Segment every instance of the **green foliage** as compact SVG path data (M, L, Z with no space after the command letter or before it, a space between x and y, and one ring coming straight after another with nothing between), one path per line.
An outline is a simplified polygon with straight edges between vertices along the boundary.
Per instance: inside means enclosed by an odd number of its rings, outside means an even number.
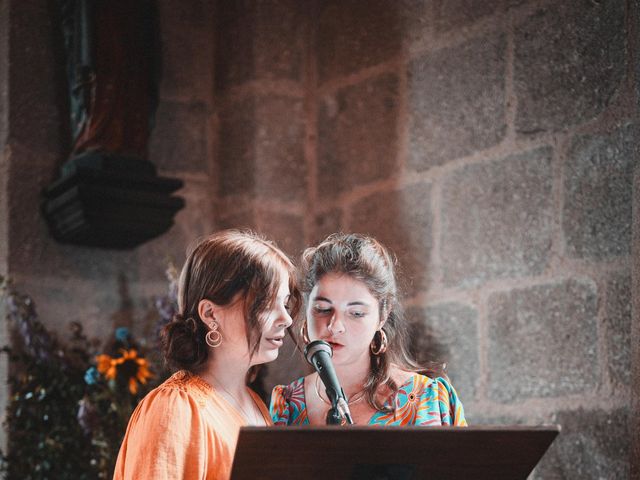
M85 434L76 417L78 410L78 401L86 394L82 371L76 369L63 371L58 365L44 365L31 362L22 373L11 380L13 395L7 411L6 423L9 439L8 454L3 458L8 479L85 479L108 478L100 474L100 454Z
M136 405L152 385L141 385L140 381L147 379L146 360L138 354L140 350L125 328L117 329L105 352L97 352L97 342L86 339L79 324L72 322L70 338L64 345L39 321L33 301L27 296L16 293L10 284L0 277L0 288L7 306L7 315L15 334L12 348L4 347L11 361L11 396L6 415L5 426L9 439L7 452L1 455L1 471L8 479L41 480L75 480L112 478L116 458L129 417ZM163 324L172 314L173 298L169 296L155 300ZM156 372L154 386L163 376Z

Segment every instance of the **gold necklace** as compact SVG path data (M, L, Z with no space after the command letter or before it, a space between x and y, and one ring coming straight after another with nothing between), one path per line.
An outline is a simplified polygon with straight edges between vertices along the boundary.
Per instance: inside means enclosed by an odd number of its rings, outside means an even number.
M319 399L324 403L330 406L332 405L328 400L324 399L320 393L319 386L320 377L316 373L316 379L314 383L315 392ZM364 398L365 392L365 388L354 394L352 398L346 404L351 405L357 403Z
M220 392L227 398L231 400L242 412L249 425L264 425L264 419L260 423L260 418L255 411L255 406L252 410L253 415L248 415L247 411L244 409L240 403L231 392L230 392L211 374L217 385L225 392ZM252 398L252 402L255 404Z

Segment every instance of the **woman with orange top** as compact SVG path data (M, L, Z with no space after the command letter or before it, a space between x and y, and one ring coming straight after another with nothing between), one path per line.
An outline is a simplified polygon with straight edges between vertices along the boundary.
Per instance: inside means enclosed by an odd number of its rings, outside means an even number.
M324 340L330 344L333 353L332 362L348 401L351 416L356 424L367 425L466 426L463 406L441 365L433 364L428 368L417 364L409 353L407 327L402 314L395 272L395 260L386 247L373 238L357 234L333 234L316 247L305 249L302 261L302 289L306 303L306 316L298 330L303 341ZM271 399L271 414L275 425L325 425L328 411L332 405L317 374L313 373L284 386L279 385L274 388Z
M117 460L114 479L152 479L156 480L197 479L225 479L229 476L239 428L244 425L270 426L271 421L268 410L258 396L246 386L247 373L251 366L276 360L286 330L290 325L300 302L292 263L274 244L253 234L231 230L215 234L201 241L189 255L180 275L178 302L178 313L163 333L164 354L167 361L179 369L175 374L145 397L132 414Z

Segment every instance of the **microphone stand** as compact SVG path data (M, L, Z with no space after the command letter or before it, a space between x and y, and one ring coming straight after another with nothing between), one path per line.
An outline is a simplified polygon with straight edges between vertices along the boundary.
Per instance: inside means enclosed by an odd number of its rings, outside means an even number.
M340 385L334 369L330 359L333 353L331 347L327 342L320 340L315 340L305 346L304 353L306 360L314 367L320 378L325 385L325 391L327 396L331 401L331 407L327 413L326 420L326 425L345 425L354 423L350 413L347 400L344 391Z
M332 407L328 411L326 417L326 425L339 425L352 424L354 423L349 410L344 392L342 389L341 395L331 395L328 389L325 390L327 397L331 399L332 403Z
M326 424L329 425L342 425L344 420L343 419L338 412L337 407L337 405L332 407L328 410L326 417Z

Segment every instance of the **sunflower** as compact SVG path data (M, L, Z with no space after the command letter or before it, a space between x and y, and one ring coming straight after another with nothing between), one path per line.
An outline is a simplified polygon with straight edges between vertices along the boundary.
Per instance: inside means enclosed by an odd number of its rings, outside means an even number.
M121 357L114 358L106 354L98 355L96 358L98 371L104 375L106 379L119 381L128 383L128 388L132 395L137 394L138 388L138 383L145 384L152 375L148 367L148 362L142 357L138 357L136 349L124 350L123 348Z

